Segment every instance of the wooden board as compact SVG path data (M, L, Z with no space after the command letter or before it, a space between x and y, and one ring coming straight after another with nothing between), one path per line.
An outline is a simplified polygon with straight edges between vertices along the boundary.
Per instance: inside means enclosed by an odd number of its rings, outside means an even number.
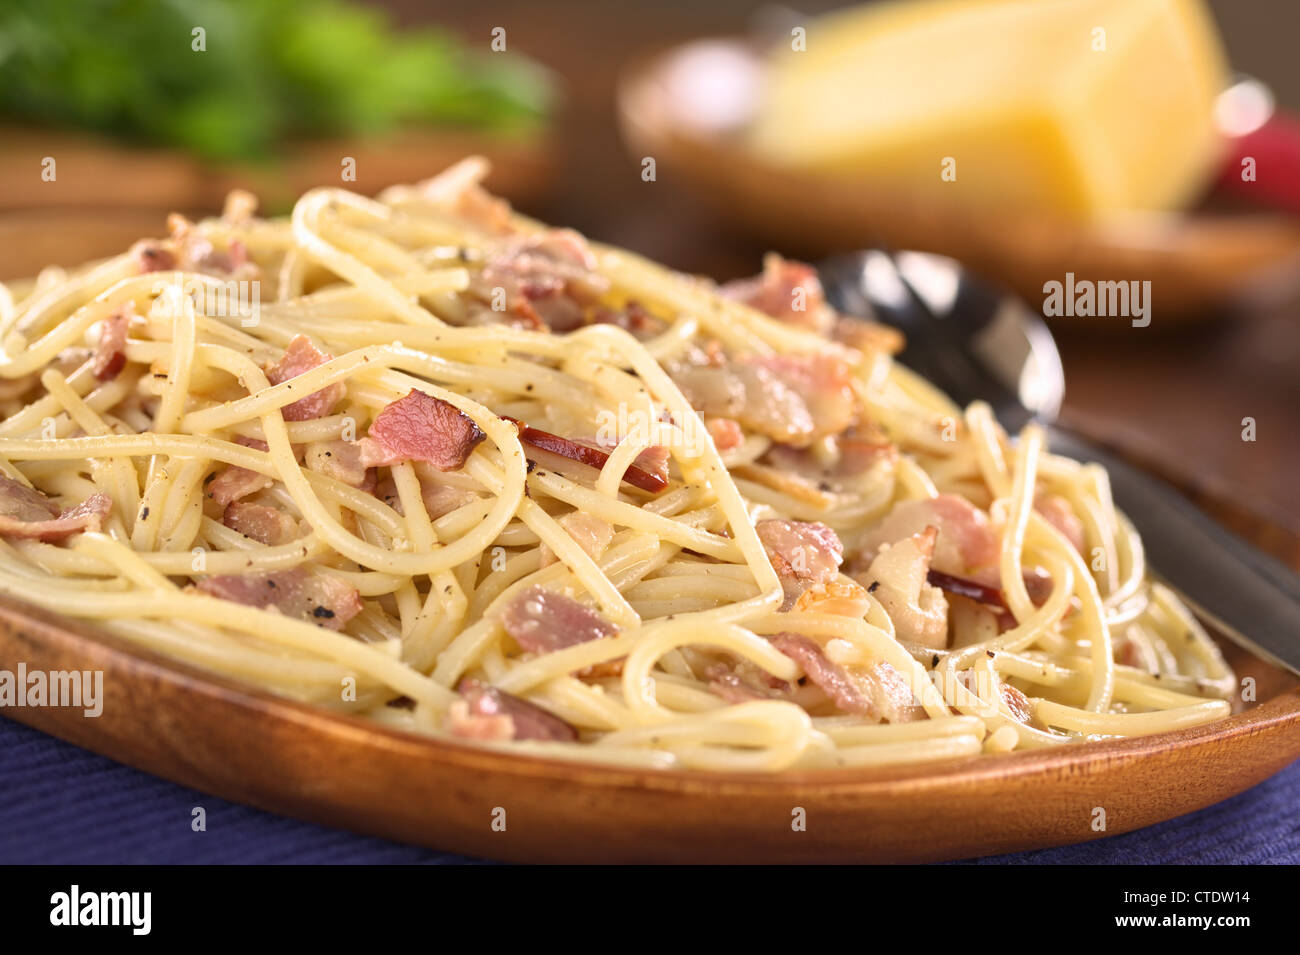
M739 135L700 122L698 101L712 102L704 87L717 78L702 68L696 80L684 53L707 48L740 62L752 55L743 40L696 41L635 64L624 76L618 99L620 123L635 155L655 157L658 181L687 189L746 234L762 237L774 247L812 259L865 246L884 245L947 255L1017 291L1031 303L1042 303L1044 281L1063 281L1067 271L1078 280L1150 280L1151 298L1163 321L1203 316L1226 306L1285 299L1300 283L1300 221L1280 213L1207 213L1158 215L1110 226L1080 226L1039 217L959 209L867 179L814 174L769 164L747 149Z

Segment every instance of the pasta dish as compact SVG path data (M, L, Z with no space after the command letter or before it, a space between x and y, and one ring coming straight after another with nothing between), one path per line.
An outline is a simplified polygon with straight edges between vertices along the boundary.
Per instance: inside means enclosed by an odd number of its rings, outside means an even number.
M485 164L472 158L421 184L391 189L372 200L332 187L304 194L287 220L259 218L252 196L234 192L220 217L195 223L173 215L168 234L106 261L0 288L0 590L169 656L276 693L403 728L526 753L651 767L770 771L919 761L1167 731L1227 716L1236 684L1216 646L1171 591L1148 578L1139 537L1112 503L1104 470L1050 454L1036 425L1008 438L984 404L962 409L893 359L903 342L891 328L832 310L812 268L771 255L756 278L718 286L519 216L480 186Z

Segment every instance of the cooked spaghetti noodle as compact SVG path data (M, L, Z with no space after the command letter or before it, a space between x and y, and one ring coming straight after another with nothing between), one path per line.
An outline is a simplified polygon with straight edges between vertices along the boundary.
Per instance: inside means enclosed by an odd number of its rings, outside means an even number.
M0 287L0 470L0 592L97 625L153 650L296 699L367 716L396 727L563 757L664 767L774 770L918 761L1169 730L1226 716L1235 681L1213 643L1171 592L1147 579L1139 538L1112 503L1104 470L1050 455L1033 425L1011 442L982 404L962 410L891 359L898 337L877 324L834 315L809 269L771 257L761 278L721 288L517 216L478 187L484 165L470 159L430 181L367 199L333 188L308 192L287 221L257 219L250 196L233 194L222 217L194 224L173 216L170 236L72 274L51 268L29 284Z

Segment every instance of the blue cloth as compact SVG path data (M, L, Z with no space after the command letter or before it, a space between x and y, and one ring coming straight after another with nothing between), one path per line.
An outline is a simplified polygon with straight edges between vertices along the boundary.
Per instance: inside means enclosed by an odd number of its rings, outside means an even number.
M394 863L455 864L477 861L309 824L237 805L175 785L50 737L5 718L0 718L0 863L103 864L138 863ZM979 863L1300 863L1300 761L1252 790L1205 810L1146 829L1085 844L975 860ZM191 810L200 805L207 811L207 832L191 831Z

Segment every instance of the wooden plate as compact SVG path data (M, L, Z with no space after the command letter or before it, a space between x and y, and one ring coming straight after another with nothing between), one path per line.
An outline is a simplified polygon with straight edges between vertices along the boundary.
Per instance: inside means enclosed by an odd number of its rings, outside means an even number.
M1159 320L1198 316L1220 306L1287 296L1300 280L1300 221L1266 212L1151 216L1108 227L1079 227L1035 217L966 212L868 180L816 175L772 165L753 155L738 136L761 82L762 64L748 43L735 39L695 41L637 64L625 76L618 93L619 113L624 134L637 156L654 156L659 179L688 187L727 220L785 250L810 258L875 244L946 254L1016 290L1030 302L1042 302L1044 281L1063 281L1067 270L1079 280L1149 280Z
M623 769L516 756L396 731L257 692L141 650L127 642L10 600L0 600L0 669L104 670L103 715L92 720L73 708L13 708L4 714L48 733L165 778L221 797L311 821L468 855L517 861L608 862L867 862L951 859L1079 842L1132 830L1207 806L1243 791L1300 758L1300 680L1220 641L1239 676L1255 678L1257 704L1219 723L1153 736L886 769L802 772L773 775ZM1300 538L1272 526L1258 534L1294 556ZM1214 511L1249 529L1236 507ZM792 830L796 810L806 813L806 832ZM1098 808L1105 811L1105 831L1093 830ZM492 827L504 809L505 830Z

